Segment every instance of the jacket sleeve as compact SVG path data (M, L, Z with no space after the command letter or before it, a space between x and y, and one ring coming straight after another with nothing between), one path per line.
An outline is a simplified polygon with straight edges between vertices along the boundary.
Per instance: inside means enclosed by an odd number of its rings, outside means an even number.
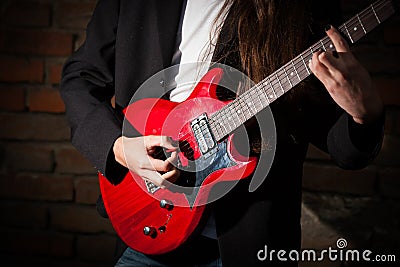
M120 165L116 163L113 157L112 148L115 140L121 135L122 123L121 119L112 106L111 99L114 95L114 71L116 32L118 22L119 6L119 0L99 0L86 31L86 39L82 46L66 61L63 68L60 92L66 107L66 116L71 128L72 144L92 163L95 168L110 180L109 175L118 171L122 173L128 171Z
M339 107L333 100L321 84L319 93L313 93L309 99L306 110L308 119L306 124L309 132L310 142L317 147L329 154L336 164L343 169L360 169L366 167L376 157L380 150L383 142L384 131L385 111L381 116L371 123L361 125L355 122L352 117Z

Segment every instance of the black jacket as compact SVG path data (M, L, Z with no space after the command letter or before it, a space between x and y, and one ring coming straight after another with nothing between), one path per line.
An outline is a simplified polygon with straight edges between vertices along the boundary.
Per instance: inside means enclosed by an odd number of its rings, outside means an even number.
M136 89L148 78L157 72L171 65L182 6L182 0L169 1L153 0L100 0L87 27L86 42L68 60L64 66L61 87L61 94L66 106L66 114L72 129L72 144L92 163L95 168L116 184L127 170L114 161L112 150L113 143L121 135L122 119L122 109L127 106ZM248 192L249 179L243 181L228 194L214 204L220 250L224 266L255 266L263 263L257 260L257 252L267 244L272 249L296 249L300 248L301 182L303 164L309 142L330 154L339 166L346 169L355 169L364 167L375 157L380 148L382 140L383 118L373 124L365 126L356 125L351 118L339 108L323 89L305 96L295 103L282 101L271 107L274 115L277 131L277 144L275 158L267 178L263 184L253 193ZM115 109L111 104L111 99L115 94ZM164 88L160 82L159 90L163 92ZM132 135L140 135L133 129Z

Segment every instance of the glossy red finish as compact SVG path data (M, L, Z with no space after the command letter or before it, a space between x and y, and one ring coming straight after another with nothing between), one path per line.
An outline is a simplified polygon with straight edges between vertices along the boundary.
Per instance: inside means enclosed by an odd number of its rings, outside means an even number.
M187 198L183 193L173 192L167 189L161 189L152 194L148 192L142 178L130 171L121 183L115 186L110 183L105 177L99 174L100 187L105 205L113 227L126 244L136 250L146 254L160 254L168 252L180 246L191 235L198 225L203 214L211 188L218 182L225 181L238 180L249 176L254 170L256 166L256 159L237 155L230 142L232 135L228 139L228 152L237 165L215 171L206 178L201 186L193 207L189 207ZM201 155L191 131L190 122L203 113L210 115L220 109L228 103L216 99L216 87L223 73L221 69L216 68L208 72L198 84L188 99L180 104L166 100L150 98L137 101L130 105L125 111L126 118L142 135L165 135L177 140L187 140L194 151L195 158L198 159ZM145 226L158 228L162 226L166 227L165 233L158 231L155 237L146 236L143 232ZM163 209L160 205L161 199L172 201L175 207L171 210Z

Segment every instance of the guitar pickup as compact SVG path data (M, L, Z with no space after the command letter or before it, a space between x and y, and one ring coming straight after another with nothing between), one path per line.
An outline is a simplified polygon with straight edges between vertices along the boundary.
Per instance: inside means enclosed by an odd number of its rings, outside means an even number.
M194 119L191 123L191 127L201 153L205 158L207 158L216 152L218 149L217 143L213 134L211 131L207 115L205 113Z

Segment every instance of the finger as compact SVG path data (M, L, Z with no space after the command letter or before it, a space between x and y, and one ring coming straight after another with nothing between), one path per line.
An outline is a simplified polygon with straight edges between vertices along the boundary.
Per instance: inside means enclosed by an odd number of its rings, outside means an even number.
M171 153L170 157L169 157L164 161L166 162L170 165L176 166L177 164L178 157L178 153L175 151Z
M169 162L164 161L159 159L155 159L151 157L146 157L146 159L140 161L138 164L139 169L146 170L156 171L161 172L165 172L169 170L170 169Z
M333 53L329 52L325 52L320 54L319 53L318 58L319 62L323 64L330 73L336 73L339 68L339 65L338 58L333 55Z
M176 182L180 175L180 171L178 169L174 168L169 171L161 175L163 182L162 181L163 186L168 186L168 182L172 183Z
M139 173L138 173L142 178L149 181L155 185L161 187L161 188L165 188L164 184L164 180L160 174L158 172L149 170L143 170Z
M333 43L335 47L337 52L349 52L350 50L349 46L347 42L340 33L338 30L331 26L326 32L328 36L331 40Z
M311 61L309 64L309 66L311 70L318 79L321 80L322 83L326 84L327 81L331 76L330 72L324 64L320 62L319 57L323 52L321 51L317 51L319 52L314 53Z
M171 150L175 150L178 148L172 144L172 140L170 137L164 136L156 136L152 135L150 136L146 136L145 141L145 145L147 149L149 149L155 146L159 146L164 147Z

